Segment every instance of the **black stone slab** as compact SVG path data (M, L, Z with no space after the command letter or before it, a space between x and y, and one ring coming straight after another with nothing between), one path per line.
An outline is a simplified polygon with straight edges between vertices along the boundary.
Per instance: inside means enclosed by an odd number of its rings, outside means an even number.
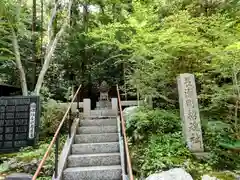
M0 97L0 153L12 152L17 151L21 148L28 146L34 146L37 142L39 131L40 107L40 102L38 96L14 96L12 97Z

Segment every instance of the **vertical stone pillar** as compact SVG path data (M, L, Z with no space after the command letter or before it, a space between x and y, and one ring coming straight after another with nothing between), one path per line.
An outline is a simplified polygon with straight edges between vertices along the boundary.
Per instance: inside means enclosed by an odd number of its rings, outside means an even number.
M197 97L195 79L193 74L184 73L186 74L181 74L178 78L178 90L179 96L180 112L182 120L183 134L185 139L187 143L188 148L193 152L202 152L204 151L203 146L202 134L200 117Z
M118 99L116 98L111 98L111 103L112 109L117 116L118 110Z
M147 101L147 105L151 108L153 108L153 100L151 95L149 95L146 97Z
M83 99L83 113L85 117L92 115L91 114L91 100L89 99Z

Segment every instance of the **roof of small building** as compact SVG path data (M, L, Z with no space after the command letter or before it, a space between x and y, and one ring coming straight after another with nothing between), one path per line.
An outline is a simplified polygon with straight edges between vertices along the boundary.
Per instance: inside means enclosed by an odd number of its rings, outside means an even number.
M0 86L13 88L20 89L20 87L15 86L11 85L1 82L0 81Z

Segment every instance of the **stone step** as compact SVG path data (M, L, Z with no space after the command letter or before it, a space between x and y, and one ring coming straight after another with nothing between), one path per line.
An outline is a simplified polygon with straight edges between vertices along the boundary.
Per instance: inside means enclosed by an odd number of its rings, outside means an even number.
M90 114L90 118L91 116L94 117L99 117L97 118L106 117L115 117L116 119L116 113L92 113L94 114Z
M93 134L108 133L117 133L118 129L116 125L114 126L89 126L79 127L78 129L78 133L81 134Z
M91 116L99 116L97 117L104 116L116 116L116 111L111 110L107 109L103 109L105 110L91 110L90 115Z
M116 127L117 123L117 119L116 118L114 119L97 119L91 120L93 119L89 120L91 119L81 120L80 122L80 126L93 126L108 125L108 126L115 125Z
M86 119L116 119L116 115L112 116L108 116L98 115L92 115L84 117Z
M116 165L118 166L102 166L84 167L80 167L68 168L64 170L63 175L64 180L120 180L121 178L122 170L120 165Z
M120 165L120 153L104 153L100 154L95 154L77 155L70 155L68 158L68 167L79 167L96 166L101 166L116 165Z
M119 152L119 142L106 142L104 143L91 143L77 144L73 144L72 147L72 154L88 154L105 153L115 153Z
M82 143L93 143L110 142L117 142L119 140L119 136L118 133L103 133L101 134L82 134L76 135L75 139L75 143L77 144Z

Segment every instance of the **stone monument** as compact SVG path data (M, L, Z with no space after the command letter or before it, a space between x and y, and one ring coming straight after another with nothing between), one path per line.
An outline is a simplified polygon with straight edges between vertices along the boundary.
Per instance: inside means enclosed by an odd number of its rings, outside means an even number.
M91 115L91 99L83 99L83 113L85 117L87 117Z
M111 98L111 103L112 109L115 113L117 116L118 112L118 99L116 98Z
M204 151L203 146L202 134L200 117L199 112L197 96L196 89L195 79L193 74L190 74L186 73L184 74L180 74L177 81L178 81L179 102L180 106L180 112L182 120L183 134L187 144L188 148L193 152L202 152Z
M21 148L29 146L33 146L37 143L39 134L40 112L40 100L39 96L9 96L7 97L0 97L0 153L5 153L17 151Z
M100 94L100 100L107 100L108 101L109 100L108 97L109 86L106 81L103 81L100 86L99 88Z
M108 93L110 88L109 87L109 86L106 81L103 81L100 86L99 88L100 94L99 103L100 109L104 108L108 108L109 100Z

